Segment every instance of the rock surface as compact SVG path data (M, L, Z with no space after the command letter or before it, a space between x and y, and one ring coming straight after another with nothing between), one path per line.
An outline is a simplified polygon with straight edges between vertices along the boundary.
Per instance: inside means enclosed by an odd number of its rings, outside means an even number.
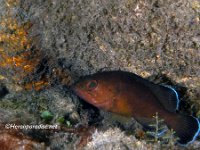
M181 110L185 113L196 115L200 117L200 61L200 2L196 0L109 0L111 1L103 0L99 1L89 0L47 0L49 1L37 0L32 1L26 0L0 0L0 19L5 18L9 7L8 4L12 3L14 7L8 11L20 22L25 22L30 21L32 25L27 34L33 39L33 46L40 50L44 57L50 58L50 62L46 64L47 66L46 73L51 76L51 68L59 67L68 70L71 74L72 83L82 76L104 70L124 70L132 72L147 78L152 81L158 83L169 84L173 86L179 91L182 102L181 105ZM50 123L52 124L63 123L68 126L73 127L81 125L87 126L98 124L97 129L105 129L102 131L95 131L91 138L91 141L87 143L85 149L154 149L158 148L159 143L148 143L143 140L136 139L132 133L130 137L126 133L129 129L134 130L136 125L135 121L126 124L114 120L112 115L102 112L80 100L67 88L60 85L56 79L50 87L39 92L35 91L23 91L23 89L15 84L10 82L10 71L5 75L6 70L0 68L0 82L8 88L9 93L0 99L0 115L2 116L1 123L9 121L37 124L46 122L39 117L42 111L47 110L51 112L54 116ZM76 134L62 133L52 133L49 137L50 142L45 142L51 149L70 149L75 148L80 139ZM2 24L0 24L0 53L2 44L1 36L4 29ZM198 140L190 148L196 148L200 147ZM173 149L177 149L180 147L174 146Z

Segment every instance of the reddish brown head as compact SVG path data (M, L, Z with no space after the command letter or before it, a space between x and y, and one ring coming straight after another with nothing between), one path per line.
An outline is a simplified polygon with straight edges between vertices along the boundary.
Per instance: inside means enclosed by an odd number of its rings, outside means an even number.
M90 76L86 76L81 79L75 84L72 86L74 92L80 97L89 103L99 108L112 112L127 116L131 116L132 114L132 109L130 104L127 100L127 92L131 89L127 85L128 89L122 86L124 85L124 84L121 79L122 75L115 72L103 72L101 73L97 73Z
M108 80L108 76L107 76L100 74L96 74L91 76L86 76L84 77L72 86L73 91L80 97L89 103L99 108L102 108L106 110L110 110L113 106L114 105L113 102L115 98L118 93L117 89L114 87L112 79Z

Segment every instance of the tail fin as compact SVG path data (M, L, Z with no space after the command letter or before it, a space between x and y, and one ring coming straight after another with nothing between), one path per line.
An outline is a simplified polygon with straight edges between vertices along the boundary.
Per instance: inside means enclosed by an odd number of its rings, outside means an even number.
M191 143L195 140L198 135L200 131L200 123L198 119L194 117L190 116L174 115L167 119L166 118L166 123L168 126L170 128L174 130L176 135L179 137L179 141L178 142L183 146Z

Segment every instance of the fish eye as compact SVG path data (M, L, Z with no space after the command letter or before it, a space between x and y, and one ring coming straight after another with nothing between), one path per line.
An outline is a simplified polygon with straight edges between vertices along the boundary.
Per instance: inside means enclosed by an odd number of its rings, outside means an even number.
M97 82L96 80L91 80L93 81L89 81L87 84L87 88L90 90L92 90L96 88L98 83Z

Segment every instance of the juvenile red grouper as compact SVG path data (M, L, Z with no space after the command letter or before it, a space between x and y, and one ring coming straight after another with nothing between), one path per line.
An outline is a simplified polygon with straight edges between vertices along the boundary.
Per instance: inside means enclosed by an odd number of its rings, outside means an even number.
M172 87L155 84L135 74L127 72L119 71L112 71L108 72L103 72L83 77L76 83L72 87L73 91L81 98L93 105L101 109L111 112L119 114L125 116L134 118L140 123L144 126L148 126L149 123L152 119L155 114L158 113L159 117L163 118L165 123L169 128L174 130L176 134L179 138L179 143L185 145L191 143L195 140L198 135L200 131L200 124L198 119L192 116L187 116L176 113L176 109L177 111L179 106L179 102L178 93Z

